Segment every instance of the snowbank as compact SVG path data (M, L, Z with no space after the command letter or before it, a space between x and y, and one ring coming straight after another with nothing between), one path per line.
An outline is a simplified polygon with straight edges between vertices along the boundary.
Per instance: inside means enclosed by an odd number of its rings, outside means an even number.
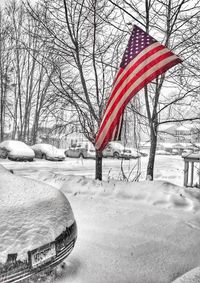
M108 182L91 179L84 176L80 176L57 174L49 172L50 173L45 172L43 173L38 173L37 178L62 190L66 194L75 194L73 195L81 194L97 196L103 196L129 200L136 201L142 204L150 205L168 208L181 209L195 211L199 211L200 207L200 190L196 188L189 188L181 187L166 181L155 181L127 182L112 180Z
M175 283L195 283L200 282L200 268L194 268L200 264L200 256L198 251L200 231L200 190L196 188L184 188L165 181L156 181L126 182L111 180L107 182L94 180L81 176L57 174L50 172L36 173L38 178L61 189L72 200L79 228L79 247L77 254L80 261L86 265L78 276L79 282L107 282L107 277L112 278L111 282L119 283L126 282L149 283L169 283L176 279ZM100 266L92 275L90 271L93 266ZM65 277L58 283L65 283ZM71 281L76 283L77 277ZM104 276L105 271L110 274ZM92 261L89 259L92 254ZM109 273L107 267L109 265Z
M35 167L28 171L25 164L21 171L14 170L15 174L23 174L60 189L70 199L77 222L79 234L77 244L71 255L66 261L69 267L64 275L57 279L54 283L78 282L83 283L108 283L108 277L110 282L119 283L135 282L140 283L169 283L176 279L176 283L185 283L200 282L195 280L199 275L200 257L199 247L200 243L200 190L195 188L184 188L163 180L134 182L127 182L112 180L106 181L97 181L78 175L66 175L70 172L76 174L76 170L82 173L78 160L76 168L70 163L70 167L64 167L64 171L59 171L49 163L41 164L41 168ZM165 161L169 158L161 157L165 160L156 172L156 176L160 174L159 179L164 179L182 182L181 178L182 170L174 161L180 162L182 159L170 159L170 164Z
M38 181L20 177L12 174L0 166L0 204L1 202L0 209L0 262L3 263L6 261L8 253L18 253L18 259L24 259L27 255L27 251L38 247L52 241L73 223L74 217L69 203L64 194L58 190L51 186Z

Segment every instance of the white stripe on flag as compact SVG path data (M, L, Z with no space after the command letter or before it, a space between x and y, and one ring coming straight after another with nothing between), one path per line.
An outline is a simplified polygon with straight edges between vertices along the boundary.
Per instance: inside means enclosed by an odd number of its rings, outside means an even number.
M137 67L134 71L130 73L130 74L123 82L119 88L114 95L113 97L111 93L112 98L109 102L109 103L104 114L103 121L102 119L101 125L105 119L107 114L115 101L121 92L131 80L132 79L138 75L136 74L148 65L148 64L152 62L160 56L166 54L164 53L168 53L170 51L167 49L163 49L159 51L151 56L147 58L139 65ZM135 62L132 62L135 60L132 60L127 66L121 74L120 77L126 75L128 69L129 69L133 66ZM112 93L115 91L116 87L120 82L118 79L113 88Z
M108 120L104 127L98 136L97 145L99 149L103 143L106 136L107 136L108 132L110 129L111 125L117 116L118 113L121 107L124 103L125 101L134 90L137 86L138 86L152 74L155 73L161 69L165 67L165 65L166 65L175 60L178 58L176 55L171 55L173 56L168 57L156 64L141 76L127 89L126 93L122 96L120 101L118 102L117 107L115 107ZM142 67L146 67L146 64L145 66ZM167 50L168 52L170 51L168 50Z

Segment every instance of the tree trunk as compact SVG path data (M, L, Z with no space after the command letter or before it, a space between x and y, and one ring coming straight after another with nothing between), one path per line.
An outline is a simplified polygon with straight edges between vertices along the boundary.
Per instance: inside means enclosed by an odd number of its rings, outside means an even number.
M151 128L151 134L150 132L151 137L151 141L149 157L147 168L147 172L146 179L149 180L153 180L154 174L153 176L154 172L154 168L155 156L157 144L157 127L153 126Z
M0 140L3 141L4 137L4 123L5 123L4 119L5 107L4 94L3 85L3 81L1 77L1 97L0 102L1 100L0 111Z
M100 180L101 182L102 178L102 152L97 150L96 151L96 165L95 178L96 180Z
M17 114L18 104L18 98L16 92L17 91L15 86L14 97L14 103L13 101L14 105L14 108L13 113L14 111L13 116L13 120L12 139L15 139L17 134L17 118L18 118L17 116L18 112Z

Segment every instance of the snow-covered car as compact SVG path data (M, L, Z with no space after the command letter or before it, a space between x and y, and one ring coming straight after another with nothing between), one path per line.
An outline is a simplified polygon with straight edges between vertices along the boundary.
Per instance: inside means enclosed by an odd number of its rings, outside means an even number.
M119 158L123 158L128 159L132 158L132 154L131 149L126 147L118 142L109 142L107 147L103 150L103 157L108 157Z
M31 147L35 153L35 157L38 158L44 159L52 161L63 161L65 159L65 155L63 151L64 150L59 149L56 147L52 145L48 144L40 143L41 144L36 144L32 146Z
M79 158L90 158L95 159L96 155L94 145L93 147L92 143L86 142L83 142L73 145L70 147L65 151L65 155L66 157Z
M74 216L70 203L62 192L51 186L35 180L21 177L11 173L0 164L0 198L1 200L0 213L0 283L20 282L31 277L32 282L36 282L34 280L39 272L46 269L50 270L61 262L70 254L74 247L77 236L77 228Z
M15 140L7 140L0 143L0 158L6 158L17 161L33 161L33 160L35 156L34 151L27 145L23 142Z

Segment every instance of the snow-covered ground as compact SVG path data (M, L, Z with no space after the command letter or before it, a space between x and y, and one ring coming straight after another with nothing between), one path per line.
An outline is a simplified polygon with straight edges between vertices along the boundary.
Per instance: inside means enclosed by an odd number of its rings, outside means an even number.
M43 160L37 159L31 163L27 162L12 162L8 160L0 159L0 163L8 168L12 168L19 175L26 176L30 177L34 175L36 171L45 172L63 173L64 175L69 174L86 176L90 178L94 178L95 174L95 161L91 159L86 159L66 158L66 160L61 162L50 162ZM121 168L122 164L126 175L130 181L134 180L137 170L141 168L140 180L145 180L146 176L146 169L147 165L148 157L142 157L138 165L138 159L126 160L122 160L124 161L113 159L103 159L103 178L106 182L111 179L119 180L122 179ZM184 166L183 159L179 156L165 156L157 155L156 160L154 178L157 180L162 180L163 178L178 185L183 185L183 172Z
M36 161L31 163L24 163L5 161L0 162L6 167L13 170L16 175L27 176L52 185L58 188L66 195L70 202L78 225L78 240L72 253L66 260L66 268L59 272L56 279L51 282L60 283L160 283L176 281L185 283L200 282L200 234L200 190L195 188L183 188L183 160L178 156L156 156L155 181L144 181L147 158L142 158L142 173L140 182L126 182L121 180L120 168L121 164L119 160L104 160L103 182L94 180L94 160L67 159L63 162ZM134 161L124 163L126 176L130 173ZM182 279L176 279L187 271L191 271ZM135 178L133 173L128 180Z

